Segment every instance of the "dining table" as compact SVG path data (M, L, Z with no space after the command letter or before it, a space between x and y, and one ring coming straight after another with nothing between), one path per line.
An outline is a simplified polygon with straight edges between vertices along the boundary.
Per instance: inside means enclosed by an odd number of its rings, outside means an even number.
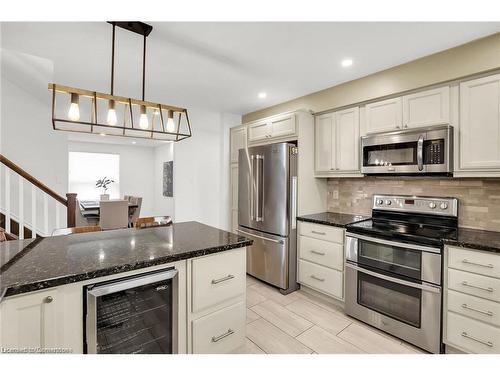
M82 212L83 216L89 219L99 220L100 214L100 200L83 200L79 202ZM129 217L131 217L137 207L138 209L138 204L130 202L128 204L129 213Z

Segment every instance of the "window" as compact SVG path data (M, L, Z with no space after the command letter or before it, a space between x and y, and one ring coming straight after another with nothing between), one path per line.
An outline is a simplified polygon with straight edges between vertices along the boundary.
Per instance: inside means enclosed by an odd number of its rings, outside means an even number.
M69 152L69 192L77 193L77 199L82 200L98 200L104 192L103 190L95 187L96 181L105 177L115 181L108 186L107 194L109 194L111 199L120 199L119 178L119 172L120 164L119 155L115 154L94 153L84 152Z

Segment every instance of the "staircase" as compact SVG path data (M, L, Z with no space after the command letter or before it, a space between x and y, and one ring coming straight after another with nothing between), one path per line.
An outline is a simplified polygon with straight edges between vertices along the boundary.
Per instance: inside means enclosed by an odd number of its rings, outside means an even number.
M50 236L54 228L75 227L76 193L67 193L65 198L54 191L4 156L0 154L0 230L5 236L7 240L31 238ZM66 216L65 224L61 223L63 216Z

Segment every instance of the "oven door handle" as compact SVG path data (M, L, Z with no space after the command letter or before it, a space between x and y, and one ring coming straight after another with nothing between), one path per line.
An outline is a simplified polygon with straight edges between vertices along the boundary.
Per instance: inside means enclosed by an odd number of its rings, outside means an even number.
M394 283L411 287L434 293L441 293L441 287L437 286L430 286L432 285L421 283L423 284L413 283L408 281L393 277L388 276L372 271L359 267L349 263L346 263L346 267L350 268L359 272L364 273L377 278L392 282Z
M348 237L351 237L370 242L377 243L385 245L393 246L406 249L418 250L428 252L440 254L441 252L440 248L435 248L424 246L392 241L371 237L360 235L353 233L349 232L345 235Z

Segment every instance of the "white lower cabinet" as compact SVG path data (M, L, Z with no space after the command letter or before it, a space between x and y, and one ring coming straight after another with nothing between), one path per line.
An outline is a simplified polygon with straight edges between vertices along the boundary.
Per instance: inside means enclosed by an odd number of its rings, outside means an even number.
M59 297L58 290L56 288L28 294L24 294L7 299L0 304L0 315L1 325L0 346L6 350L10 349L19 350L25 350L37 352L55 348L62 348L61 343L63 327L63 318L64 307Z
M324 225L306 222L299 222L298 227L298 282L303 285L341 301L344 301L344 229L331 226Z
M244 301L238 303L209 314L193 321L193 353L203 353L207 354L220 353L227 353L237 348L244 343L245 337L246 306Z
M444 285L444 328L443 339L444 343L451 347L467 353L500 354L500 277L499 273L500 267L500 254L479 251L470 249L458 248L451 246L445 246Z

